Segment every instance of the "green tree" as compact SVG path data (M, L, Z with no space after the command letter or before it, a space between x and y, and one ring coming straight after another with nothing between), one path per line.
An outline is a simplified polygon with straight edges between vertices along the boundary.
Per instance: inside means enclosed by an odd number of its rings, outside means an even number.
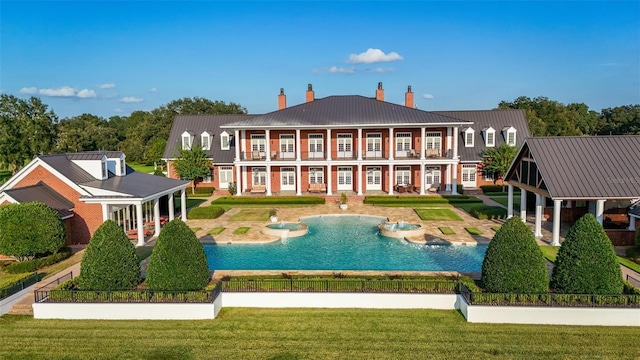
M149 290L179 291L192 290L202 290L209 281L209 271L204 250L197 237L187 225L179 219L175 219L165 225L162 229L152 252L147 271L146 283Z
M112 128L105 119L91 114L84 114L79 116L64 119L59 122L57 126L58 139L56 145L56 151L62 152L94 151L99 150L116 150L118 147L118 139L116 129Z
M179 149L179 156L173 163L174 168L177 173L182 179L192 181L192 193L195 193L196 183L210 174L212 163L208 158L207 153L195 142L191 149Z
M512 217L501 226L488 246L482 266L482 282L486 292L499 293L544 293L548 291L549 285L549 278L545 260L541 251L537 245L531 230L517 217Z
M503 109L524 109L531 132L535 136L562 136L579 135L595 133L593 126L597 126L597 121L594 122L597 113L588 110L588 107L584 104L571 104L567 106L559 102L541 96L533 99L525 96L522 96L511 102L503 101L499 103L498 108Z
M127 237L123 229L113 221L108 220L97 229L86 248L81 264L81 271L78 281L78 287L82 290L128 290L137 286L141 281L140 263L133 245Z
M488 148L482 152L483 162L482 172L486 174L493 174L494 184L495 184L499 178L501 181L506 174L517 153L516 147L504 143L498 147Z
M621 271L613 246L602 227L592 214L586 214L577 221L570 229L558 252L551 280L551 288L558 293L575 294L621 294L623 290L623 283Z
M620 135L640 135L640 104L636 104L603 109L601 112L600 121L600 134L609 135L609 134Z
M32 202L19 204L9 204L0 207L0 254L13 256L20 261L33 259L36 255L48 253L55 253L64 245L66 238L66 229L57 211L43 203Z

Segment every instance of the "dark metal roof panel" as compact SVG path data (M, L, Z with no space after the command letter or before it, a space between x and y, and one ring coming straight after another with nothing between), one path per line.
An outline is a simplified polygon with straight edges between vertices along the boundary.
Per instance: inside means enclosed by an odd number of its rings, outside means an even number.
M458 152L461 161L482 161L481 153L486 149L484 134L482 130L491 127L495 130L495 146L498 147L506 142L501 129L507 129L512 126L516 129L516 148L518 148L524 143L525 139L531 137L531 135L525 115L523 110L515 109L497 109L493 110L444 111L434 111L436 113L463 120L473 122L469 127L475 131L473 147L465 147L462 129L460 129L458 144Z
M241 121L226 124L225 127L251 127L255 128L266 127L324 126L377 125L402 124L427 124L460 123L466 121L446 116L438 113L425 111L357 95L347 95L345 96L331 96L315 100Z
M124 176L116 176L103 181L99 180L94 180L80 185L91 187L127 194L137 197L145 197L189 183L189 181L172 179L161 176L139 173L141 172L129 172Z
M258 115L238 114L232 115L178 115L174 120L165 149L163 158L169 159L174 158L178 155L178 149L182 147L181 136L185 131L195 136L194 143L200 143L200 135L205 131L212 135L212 142L210 150L206 151L216 164L232 164L235 157L235 139L231 139L229 150L222 150L220 144L220 134L225 130L220 128L220 125L227 124L252 118ZM234 135L232 130L226 130L230 135Z
M86 152L67 153L65 154L69 160L98 160L102 159L102 156L106 156L108 158L120 158L123 153L119 151L84 151Z
M56 154L52 155L43 155L39 156L40 159L73 182L76 183L81 183L95 180L95 178L80 167L68 159L66 154Z
M638 202L630 207L628 214L633 215L637 217L640 217L640 202Z
M547 186L550 195L554 198L635 198L640 197L640 136L592 136L572 137L551 137L529 138L526 142Z
M40 182L35 185L9 189L4 191L4 192L20 203L37 202L42 202L57 210L65 210L67 211L76 207L73 203L44 183L44 182Z

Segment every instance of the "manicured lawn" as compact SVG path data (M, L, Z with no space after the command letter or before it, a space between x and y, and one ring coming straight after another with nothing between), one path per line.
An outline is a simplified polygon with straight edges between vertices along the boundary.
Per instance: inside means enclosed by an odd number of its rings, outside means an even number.
M134 169L135 171L145 173L153 173L154 171L154 166L152 165L148 165L130 162L127 162L127 165Z
M547 260L551 262L555 262L555 261L559 247L544 245L543 246L539 246L544 256Z
M491 228L492 230L497 232L499 230L501 226L492 226Z
M469 234L474 235L482 235L483 233L480 229L473 227L466 227L465 229Z
M250 228L251 227L240 227L233 231L234 236L235 235L239 235L246 234Z
M205 358L228 359L523 359L574 359L583 358L638 359L640 350L628 340L640 338L640 328L629 327L510 325L478 324L468 323L458 311L417 310L309 309L270 309L224 308L216 320L194 321L134 321L36 320L29 316L5 316L0 319L0 359L201 359Z
M228 219L231 221L265 221L269 219L269 209L242 209L237 213L233 215Z
M455 212L450 209L433 209L419 208L414 210L422 220L427 221L463 221Z
M439 227L438 229L440 230L443 235L455 235L455 231L450 227Z
M221 226L218 226L208 231L208 234L211 235L215 235L219 234L225 230L225 228Z
M191 208L197 206L205 201L205 199L199 198L191 198L187 197L186 202L186 204L187 208ZM179 211L181 208L181 201L180 196L175 196L174 199L174 205L175 209Z
M190 229L195 233L200 230L201 230L201 227L191 227Z
M489 198L499 203L504 206L508 206L508 197L504 196L493 196ZM514 208L518 208L519 210L520 204L520 197L515 197L515 195L513 200Z

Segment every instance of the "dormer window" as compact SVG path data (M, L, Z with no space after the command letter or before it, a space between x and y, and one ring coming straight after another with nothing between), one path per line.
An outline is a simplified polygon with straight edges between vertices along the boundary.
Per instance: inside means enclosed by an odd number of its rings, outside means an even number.
M230 148L230 135L225 131L223 131L220 136L221 145L221 149L224 150L229 150Z
M464 136L464 141L465 147L473 147L474 145L474 131L472 128L468 128L463 132Z
M510 126L511 127L507 127L503 128L503 135L505 139L505 142L510 146L516 146L516 130L514 127Z
M107 169L107 165L106 161L102 161L101 163L102 171L102 178L105 179L108 177Z
M201 135L201 139L202 149L205 150L210 150L211 144L211 137L209 133L207 132L203 132Z
M192 137L190 133L186 132L184 132L181 137L182 139L182 149L187 150L191 150L192 144Z
M495 131L496 130L491 127L490 127L483 130L485 135L485 146L488 147L495 147Z
M120 161L120 175L123 176L126 174L126 168L124 159L123 157Z

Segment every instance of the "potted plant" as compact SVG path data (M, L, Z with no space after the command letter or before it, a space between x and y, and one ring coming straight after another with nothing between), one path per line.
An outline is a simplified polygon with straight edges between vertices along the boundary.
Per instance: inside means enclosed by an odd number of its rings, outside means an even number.
M340 209L345 210L348 208L347 201L348 203L348 199L346 193L342 192L341 194L340 201Z
M273 224L274 223L278 221L277 216L277 210L275 209L270 209L269 214L270 220Z

